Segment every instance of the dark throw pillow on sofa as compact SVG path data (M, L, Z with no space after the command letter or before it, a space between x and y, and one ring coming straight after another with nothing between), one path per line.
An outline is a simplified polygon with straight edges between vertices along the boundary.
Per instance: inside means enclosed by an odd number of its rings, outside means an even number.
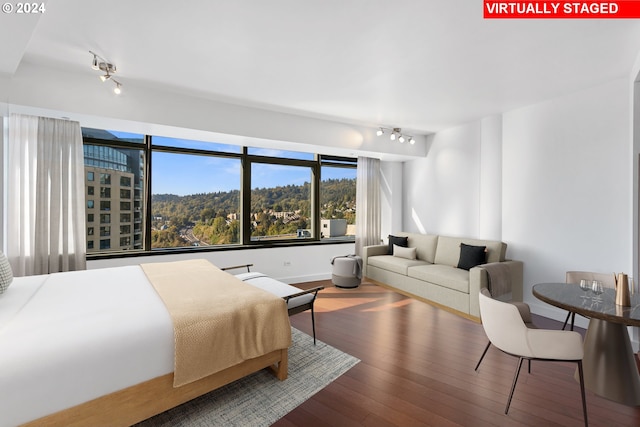
M408 237L402 237L390 235L388 237L388 255L393 255L393 246L394 244L398 246L404 247L408 247Z
M457 267L463 269L467 270L478 265L486 263L486 246L478 246L468 245L461 242L460 249L460 255L459 262Z

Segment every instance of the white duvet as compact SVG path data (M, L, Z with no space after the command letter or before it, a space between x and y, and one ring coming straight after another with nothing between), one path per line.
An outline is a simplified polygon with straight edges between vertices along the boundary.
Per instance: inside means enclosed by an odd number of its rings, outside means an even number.
M171 319L163 303L139 266L120 267L17 278L0 298L0 426L14 426L76 405L159 376L173 372L174 360L174 339Z

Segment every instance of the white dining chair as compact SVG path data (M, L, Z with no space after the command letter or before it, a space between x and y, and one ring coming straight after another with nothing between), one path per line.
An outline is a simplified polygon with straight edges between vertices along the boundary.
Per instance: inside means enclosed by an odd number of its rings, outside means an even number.
M508 303L513 305L517 308L520 315L527 328L537 328L533 322L531 314L529 305L523 302L512 301ZM474 369L476 371L478 371L479 367L483 360L491 345L491 341L488 342ZM531 364L529 360L528 367L528 372L531 373Z
M587 413L582 363L583 355L582 337L578 332L527 328L517 308L511 304L492 299L488 290L484 289L479 293L480 313L483 327L490 343L507 354L520 358L515 374L505 410L507 415L522 365L524 360L559 361L577 363L581 390L585 426L588 426Z

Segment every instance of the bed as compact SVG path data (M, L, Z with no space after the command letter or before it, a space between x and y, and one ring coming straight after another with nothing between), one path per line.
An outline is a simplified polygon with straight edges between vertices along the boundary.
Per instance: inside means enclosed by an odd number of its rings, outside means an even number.
M244 301L256 297L249 310L271 320L253 322L236 334L242 353L232 365L216 365L214 371L184 379L177 385L181 360L191 362L177 346L180 333L175 327L175 315L151 278L154 274L144 269L146 265L120 267L17 278L0 298L0 426L31 425L131 425L263 368L271 367L281 381L287 374L287 350L291 342L290 328L285 301L268 292L254 288L202 259L169 263L153 264L156 275L166 276L165 286L174 281L179 293L189 300L190 285L199 280L192 274L209 277L228 293L227 298ZM195 333L195 341L207 343L205 355L215 353L215 359L232 359L218 355L231 350ZM222 318L239 328L240 314L248 309L222 311ZM196 310L194 323L224 324L222 320L203 320L205 306L200 304ZM214 291L211 305L233 305L216 299ZM236 289L241 290L240 298L232 296ZM265 339L264 335L272 335L276 337ZM190 328L185 335L194 334Z

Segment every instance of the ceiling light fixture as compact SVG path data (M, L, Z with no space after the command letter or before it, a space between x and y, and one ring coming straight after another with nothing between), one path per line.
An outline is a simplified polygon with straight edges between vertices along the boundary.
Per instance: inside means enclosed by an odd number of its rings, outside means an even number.
M92 51L88 51L93 55L92 66L91 64L92 69L101 71L105 73L105 74L99 76L100 80L103 82L110 80L114 82L115 86L114 93L119 95L123 91L121 90L122 84L113 78L113 76L116 72L116 66L112 63L103 58Z
M415 144L415 140L413 136L405 134L403 134L401 128L390 128L380 127L376 133L377 136L380 136L388 132L390 133L390 140L395 141L396 139L401 143L408 141L411 145Z

